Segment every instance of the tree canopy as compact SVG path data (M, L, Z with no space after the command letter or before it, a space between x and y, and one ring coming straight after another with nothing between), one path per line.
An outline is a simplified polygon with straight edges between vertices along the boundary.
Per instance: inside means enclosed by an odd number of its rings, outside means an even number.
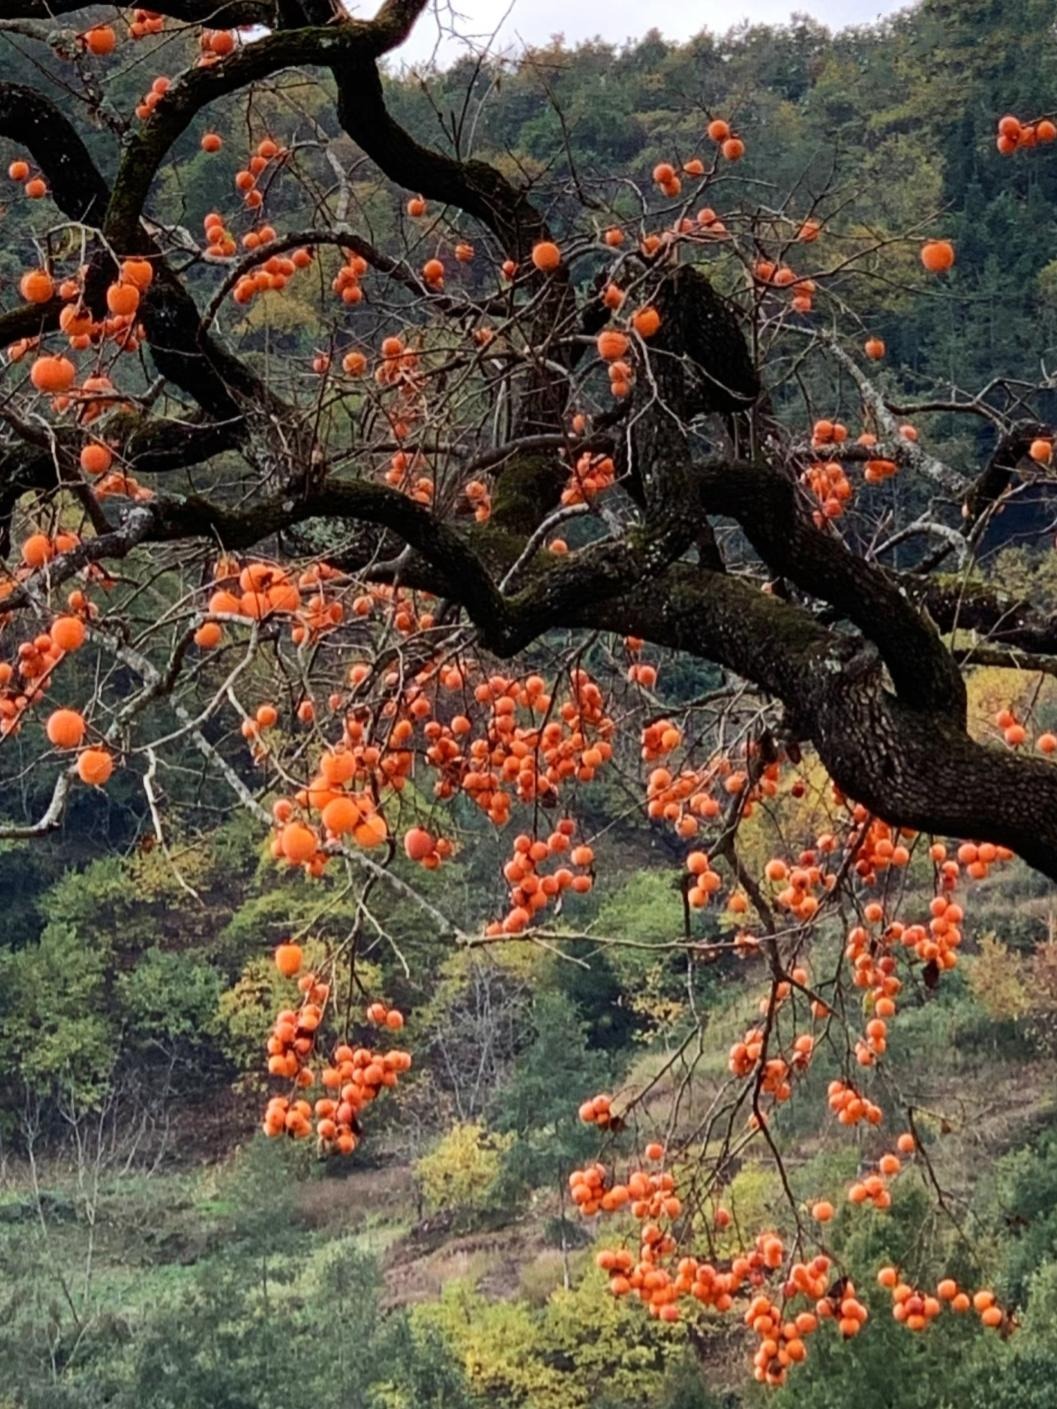
M0 313L4 395L0 412L0 744L6 796L0 838L24 851L58 836L72 864L90 860L96 833L136 857L88 867L30 944L2 954L4 1067L75 1120L140 1067L168 1094L185 1065L239 1063L262 1046L272 1086L263 1132L352 1156L387 1099L413 1105L417 1043L452 1128L415 1166L429 1207L475 1218L510 1190L549 1189L585 1213L637 1220L597 1257L612 1292L691 1336L735 1308L754 1334L756 1380L781 1387L827 1320L850 1342L871 1315L851 1276L875 1253L900 1331L962 1312L1006 1337L1016 1314L968 1269L918 1287L888 1245L826 1238L835 1203L794 1190L780 1144L786 1103L811 1092L860 1143L840 1201L890 1211L906 1168L946 1207L920 1123L929 1104L891 1074L901 1021L953 978L972 910L1004 874L1038 895L1057 877L1057 605L1045 551L1052 536L1055 124L1046 107L1055 46L1052 6L929 1L879 26L834 36L808 20L692 40L478 55L417 76L394 67L426 0L387 0L367 19L322 0L168 0L155 10L2 0L0 35L13 57L0 97L9 178L0 269L17 288ZM997 1022L1030 1023L1042 1047L1055 1010L1052 945L1015 959L988 935L972 973ZM708 976L734 964L763 971L756 1011L732 1044L713 1104L688 1118L692 1074L706 1054ZM748 1149L777 1169L782 1205L749 1224L727 1206ZM604 894L632 816L648 828L656 868L621 899ZM600 1091L625 1045L667 1040L659 1071L616 1092ZM531 1342L529 1319L480 1307L466 1288L452 1295L480 1335ZM208 962L167 939L191 939L206 896L224 920ZM584 1366L568 1303L553 1304L547 1332ZM663 1139L639 1139L657 1088L667 1100ZM472 966L504 945L525 956L497 975ZM443 1305L419 1334L446 1333Z

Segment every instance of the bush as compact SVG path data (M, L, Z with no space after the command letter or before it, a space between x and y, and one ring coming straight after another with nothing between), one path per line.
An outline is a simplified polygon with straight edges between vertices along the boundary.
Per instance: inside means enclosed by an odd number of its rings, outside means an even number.
M464 1122L455 1125L440 1139L431 1152L416 1161L415 1172L430 1212L451 1212L461 1219L472 1218L493 1208L506 1152L510 1150L517 1138L513 1133L501 1134L487 1131L483 1124Z

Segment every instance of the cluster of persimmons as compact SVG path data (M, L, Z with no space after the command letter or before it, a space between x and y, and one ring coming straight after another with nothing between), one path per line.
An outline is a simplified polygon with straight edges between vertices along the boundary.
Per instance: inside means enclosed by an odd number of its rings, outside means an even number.
M892 1206L894 1183L926 1155L915 1132L905 1131L886 1141L882 1133L886 1115L864 1086L870 1069L885 1058L907 967L938 975L956 965L965 912L951 892L981 880L1012 855L1004 847L966 842L954 849L887 826L833 790L834 827L793 858L773 855L750 885L727 884L707 853L696 847L686 855L687 885L701 892L704 905L726 890L729 924L741 926L756 901L807 926L835 892L838 874L859 881L852 894L859 920L847 930L845 955L854 986L862 991L863 1024L858 1033L846 1001L837 1009L819 990L802 962L771 982L759 1001L759 1017L729 1049L730 1076L750 1095L747 1125L750 1132L770 1123L771 1109L791 1099L798 1076L817 1059L822 1039L839 1027L838 1047L847 1050L861 1075L836 1077L827 1086L827 1106L836 1125L864 1130L875 1154L863 1158L843 1197L850 1210L866 1205L882 1213ZM869 1312L824 1246L812 1261L795 1261L777 1231L763 1230L749 1249L730 1241L730 1211L716 1206L710 1227L701 1224L702 1192L691 1148L683 1150L677 1178L671 1170L634 1168L621 1180L600 1161L572 1173L570 1195L585 1216L614 1214L642 1224L621 1246L603 1248L597 1259L617 1297L635 1295L656 1318L675 1322L698 1304L723 1312L748 1298L744 1321L761 1338L753 1361L756 1379L773 1386L783 1384L791 1367L806 1358L808 1340L827 1319L845 1340L858 1334ZM945 1306L956 1313L975 1311L986 1328L1009 1328L1009 1319L990 1290L966 1291L945 1277L932 1295L914 1287L891 1266L878 1273L878 1284L892 1291L892 1315L911 1332L924 1331ZM904 891L897 878L923 845L935 889L925 916L896 920L891 912L899 895L911 907L914 890ZM580 1104L580 1120L616 1137L624 1129L638 1100L601 1093ZM833 1201L819 1197L797 1211L799 1248L807 1218L822 1229L838 1215ZM995 721L1009 747L1019 747L1028 737L1007 709ZM648 784L650 815L663 817L651 804L672 792L668 771ZM760 940L739 933L735 951L744 954L761 952ZM662 1162L666 1151L657 1143L645 1147L647 1165ZM742 790L764 774L748 758ZM710 1244L707 1259L690 1253L703 1234ZM1036 744L1045 753L1057 748L1044 734ZM688 776L684 798L700 783Z
M653 1318L674 1323L704 1307L723 1314L744 1306L743 1321L759 1340L752 1359L755 1378L773 1388L784 1384L791 1368L807 1359L809 1339L828 1321L845 1341L857 1336L869 1318L869 1309L832 1255L823 1250L809 1260L798 1260L778 1232L765 1228L746 1246L740 1234L732 1235L733 1214L713 1199L707 1221L699 1208L687 1210L671 1170L634 1168L620 1180L600 1161L573 1171L569 1179L570 1196L585 1217L608 1213L631 1221L623 1243L605 1247L595 1256L598 1267L608 1274L610 1293L619 1298L635 1296ZM934 1295L915 1288L888 1264L878 1270L877 1283L892 1293L892 1317L912 1332L924 1332L945 1306L955 1313L976 1312L985 1328L1007 1328L1011 1323L991 1290L965 1291L949 1276L940 1280ZM887 1209L893 1200L888 1184L919 1149L915 1135L904 1131L895 1142L900 1152L880 1155L875 1173L865 1173L847 1191L848 1204ZM607 1125L613 1122L612 1098L602 1095L585 1102L579 1110L582 1121ZM819 1225L828 1225L837 1214L832 1202L819 1198L804 1212ZM665 1159L664 1147L654 1141L644 1151L647 1164L660 1165ZM831 1086L831 1108L834 1095L841 1097L840 1112L846 1112L851 1089L836 1081ZM689 1253L686 1244L703 1235L709 1246L707 1257ZM689 1156L683 1175L689 1188L695 1186ZM873 1106L870 1123L880 1124L881 1112Z
M617 1297L635 1296L654 1318L676 1323L698 1305L726 1314L745 1302L743 1321L760 1340L753 1357L755 1378L774 1387L783 1384L791 1367L807 1359L807 1341L828 1321L845 1341L857 1336L869 1318L869 1309L830 1255L821 1251L809 1261L797 1260L780 1235L764 1229L741 1251L731 1233L732 1213L721 1205L714 1205L705 1233L711 1249L707 1258L687 1254L681 1246L686 1221L675 1178L669 1170L634 1168L619 1182L598 1162L572 1172L569 1181L570 1198L587 1218L605 1212L633 1219L638 1226L623 1246L605 1247L595 1256L598 1267L608 1274L610 1291ZM945 1276L933 1295L916 1289L901 1277L897 1268L885 1265L877 1273L878 1285L892 1292L892 1316L912 1332L924 1331L945 1306L958 1314L976 1310L984 1327L1000 1328L1008 1321L989 1288L969 1293ZM830 1202L818 1201L809 1212L819 1223L828 1223L836 1214ZM659 1164L666 1158L663 1146L654 1142L645 1149L647 1163ZM917 1146L913 1136L906 1132L899 1139L899 1149L911 1155ZM898 1156L885 1156L890 1174L898 1171ZM582 1119L594 1120L593 1109L582 1109ZM854 1185L851 1202L865 1201L856 1193ZM891 1200L874 1202L884 1209Z
M1057 141L1057 126L1051 118L1046 117L1033 121L1024 122L1013 115L1006 115L999 120L997 128L996 143L998 151L1005 156L1009 156L1018 151L1029 150L1041 144L1045 145Z
M320 1032L331 997L331 985L312 972L302 972L303 950L295 941L285 941L275 948L275 963L282 977L296 980L301 997L297 1006L280 1010L267 1043L269 1074L294 1083L294 1096L274 1096L267 1105L263 1123L265 1135L304 1139L314 1133L324 1151L350 1155L356 1147L360 1131L359 1116L385 1089L396 1085L399 1075L411 1069L411 1054L400 1048L381 1049L342 1042L334 1046L329 1061L320 1052ZM401 1012L377 1001L368 1005L365 1016L367 1024L392 1034L405 1026ZM296 1090L309 1091L320 1085L325 1093L310 1102Z

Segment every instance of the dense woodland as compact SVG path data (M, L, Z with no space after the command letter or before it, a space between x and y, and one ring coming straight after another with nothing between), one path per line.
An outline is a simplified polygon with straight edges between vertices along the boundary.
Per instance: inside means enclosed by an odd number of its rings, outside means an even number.
M734 1224L709 1235L722 1259L794 1201L832 1200L838 1211L825 1237L871 1311L855 1340L821 1337L782 1388L749 1382L742 1316L668 1324L607 1293L595 1255L607 1236L570 1201L569 1176L609 1144L689 1140L728 1077L728 1048L758 1011L760 962L722 944L707 962L668 942L685 932L684 842L644 812L635 739L620 763L576 796L580 833L606 840L595 884L557 924L576 937L561 945L452 945L411 897L381 886L370 905L381 926L357 950L359 985L402 1010L414 1066L369 1114L370 1135L349 1159L322 1159L314 1141L265 1140L263 1049L290 988L271 957L284 936L303 932L307 966L362 923L359 891L276 868L259 820L238 807L188 739L145 791L146 759L70 796L60 831L0 844L0 1406L4 1409L266 1409L290 1403L328 1409L745 1409L764 1402L803 1409L1047 1409L1057 1380L1057 910L1051 881L1015 860L978 883L958 965L935 986L919 969L908 979L885 1076L917 1113L916 1135L930 1157L899 1176L888 1210L846 1207L844 1189L866 1169L869 1132L840 1130L826 1104L826 1071L810 1069L772 1121L786 1152L781 1172L757 1142L727 1163L723 1199ZM723 218L747 204L817 210L856 244L894 242L868 280L846 280L815 319L888 346L879 381L893 404L972 396L994 378L1044 384L1057 360L1057 148L1000 157L993 137L1000 114L1043 115L1054 105L1057 15L1044 0L928 0L879 25L833 34L806 18L668 44L655 32L628 46L554 44L505 61L466 59L441 72L408 73L390 56L385 87L390 113L421 140L525 182L556 228L620 172L643 201L655 163L692 157L715 114L732 118L749 143L745 159L710 185L709 200ZM329 76L210 107L223 154L200 151L201 122L180 136L155 186L154 218L198 232L204 210L231 208L231 174L251 121L332 143L347 174L348 220L380 250L407 243L403 191L379 176L336 123ZM510 838L460 798L451 805L459 849L435 871L397 855L395 872L466 934L480 933L501 908ZM1029 487L988 523L973 561L975 578L1057 611L1052 507L1044 484ZM225 315L256 364L302 387L321 351L317 288L309 278ZM942 1277L993 1289L1009 1314L998 1335L952 1315L915 1337L894 1319L875 1269L890 1262L923 1287ZM1053 678L1003 663L968 672L969 720L982 733L1005 706L1039 732L1057 727ZM49 806L41 718L0 747L0 816L27 826ZM114 68L108 100L125 110L197 40L169 30L140 40ZM765 808L743 824L742 852L761 864L792 835L814 835L821 766L805 757L808 793L782 821ZM993 445L989 422L940 410L914 418L938 457L971 475ZM712 663L658 649L657 713L670 712L730 682ZM0 302L12 308L26 263L26 204L10 182L0 188ZM0 32L4 79L61 91L63 60L17 27ZM303 181L277 186L267 216L282 231L308 228L332 178L308 150ZM858 389L845 371L806 363L799 386L813 415L844 416L859 430ZM904 474L879 488L875 520L848 531L866 536L921 513L928 493ZM149 615L155 565L131 560L115 569L133 641ZM581 1102L628 1088L640 1093L624 1137L578 1120ZM921 281L916 238L939 232L955 243L958 263L943 287ZM624 692L626 661L613 636L597 635L584 658L596 680ZM213 721L211 739L254 788L260 774L233 724ZM845 935L836 915L816 932L812 968L837 966ZM698 941L730 941L740 921L721 905L694 919ZM387 295L348 309L344 335L373 337ZM932 865L919 853L900 884L927 907ZM65 663L64 699L90 694L95 664ZM429 789L411 784L401 816L432 826ZM216 280L188 255L187 282L204 305ZM103 124L83 134L97 161L109 163L114 139ZM527 648L529 669L549 659L561 634ZM460 287L483 296L487 273L468 270ZM81 237L56 225L45 255ZM892 562L912 567L922 544L908 541ZM79 12L78 29L114 11ZM161 831L151 806L172 804ZM1031 413L1046 420L1045 386Z

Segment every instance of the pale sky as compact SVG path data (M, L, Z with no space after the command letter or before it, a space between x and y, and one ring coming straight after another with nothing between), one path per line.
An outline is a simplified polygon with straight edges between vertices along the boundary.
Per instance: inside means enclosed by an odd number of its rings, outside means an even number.
M570 43L599 36L616 44L639 37L655 24L668 39L683 40L707 27L721 33L746 18L759 23L785 23L794 10L814 17L833 28L872 21L907 6L909 0L669 0L663 4L643 5L641 0L440 0L440 11L432 9L422 16L412 37L392 58L398 62L419 63L431 57L438 43L438 12L445 31L475 37L480 45L498 28L497 46L507 50L545 42L553 35L561 32ZM460 48L449 38L442 38L438 57L445 62L457 56ZM354 13L367 7L356 5Z

